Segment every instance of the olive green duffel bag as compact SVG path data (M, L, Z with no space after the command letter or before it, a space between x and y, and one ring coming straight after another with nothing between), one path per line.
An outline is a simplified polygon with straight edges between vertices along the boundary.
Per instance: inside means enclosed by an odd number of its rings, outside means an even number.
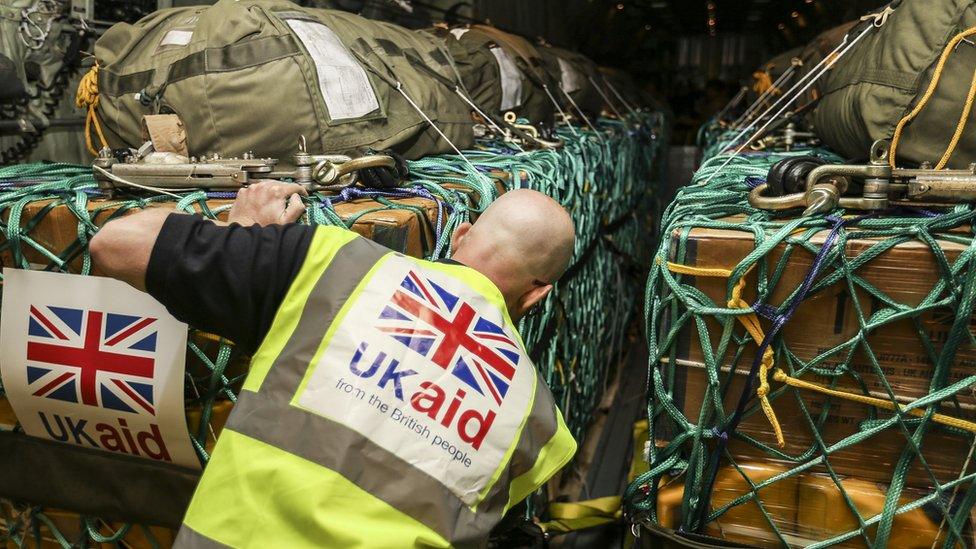
M457 35L461 33L460 29L432 28L425 31L440 39L450 55L459 74L465 91L471 101L485 113L497 119L502 112L505 90L503 90L500 64L487 44L474 40L459 40ZM512 68L517 70L513 60Z
M584 55L579 53L552 46L545 45L538 48L551 78L557 82L561 90L558 99L577 107L583 111L588 118L593 119L599 114L603 105L602 97L593 82L601 77L596 63ZM571 103L565 99L566 94L572 99Z
M555 107L544 86L548 87L550 93L559 93L554 88L557 84L553 82L545 69L544 62L538 50L524 38L501 31L492 27L481 25L473 25L469 27L459 27L450 31L465 47L481 49L488 52L495 58L496 66L492 73L492 80L496 83L494 94L498 96L498 103L499 112L512 112L536 124L551 126L554 121Z
M848 33L859 21L853 21L832 28L822 33L805 46L792 49L771 59L753 74L754 83L750 100L754 101L789 71L788 75L772 93L777 98L765 103L764 108L773 105L783 93L799 88L812 77L811 73L824 71L824 59L843 42ZM811 108L822 95L822 87L825 77L813 82L811 87L798 99L793 104L792 112L805 112Z
M186 128L190 155L208 154L237 155L247 152L286 160L296 151L300 136L305 136L309 152L340 153L370 148L394 150L410 158L451 151L450 146L437 134L397 88L397 84L458 148L473 145L473 124L469 107L454 92L453 83L460 80L447 52L433 36L339 11L303 8L283 0L221 0L211 7L178 8L159 11L133 25L121 24L112 27L96 44L98 104L97 117L110 145L136 147L142 143L141 117L159 112L178 114Z
M873 141L884 138L892 139L892 159L901 164L931 162L940 167L961 168L976 160L976 134L971 105L976 86L973 69L976 65L976 49L971 38L976 32L976 4L972 0L902 0L891 3L892 10L879 28L873 28L848 54L841 58L823 83L824 94L810 118L822 140L843 155L855 159L867 158ZM867 27L854 28L849 36L852 41Z

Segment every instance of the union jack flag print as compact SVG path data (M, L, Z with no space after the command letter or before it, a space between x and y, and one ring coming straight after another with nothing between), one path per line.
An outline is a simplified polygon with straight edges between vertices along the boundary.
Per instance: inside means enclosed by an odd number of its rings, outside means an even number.
M62 307L31 305L29 313L27 352L27 374L28 390L35 396L128 412L155 414L153 382L157 334L155 318Z
M480 316L471 305L429 279L410 271L380 314L378 329L452 374L473 390L501 404L513 380L521 354L519 345L506 335L502 327Z

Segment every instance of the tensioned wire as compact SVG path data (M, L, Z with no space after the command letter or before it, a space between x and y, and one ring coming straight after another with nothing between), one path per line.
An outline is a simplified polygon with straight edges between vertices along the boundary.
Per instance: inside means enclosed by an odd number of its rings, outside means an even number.
M976 473L969 472L970 455L951 480L938 479L922 452L928 433L949 434L971 449L976 442L971 422L961 419L960 397L972 398L976 377L959 371L955 359L960 346L976 344L968 328L976 292L976 243L972 227L976 213L972 205L962 204L940 210L896 209L873 215L858 215L838 210L826 216L795 217L799 213L778 213L754 209L747 201L748 190L764 180L772 164L790 156L815 154L835 163L841 160L825 150L786 153L755 153L710 157L667 209L660 224L663 238L652 262L645 297L646 331L650 350L648 418L658 443L647 445L648 472L635 480L626 491L627 512L636 520L658 521L657 498L661 484L676 479L684 484L679 527L686 532L700 532L739 505L759 512L764 523L750 526L769 530L783 546L789 546L796 533L786 532L762 500L776 485L822 469L838 492L838 503L856 519L857 527L825 539L804 540L820 548L859 539L871 547L885 547L890 540L896 515L923 507L937 516L946 549L957 543L966 546L970 513L976 501ZM850 300L859 328L849 339L804 360L778 334L802 301L836 284L852 295L869 295L878 306L868 312L857 298ZM868 448L878 433L899 432L905 440L890 475L881 513L864 516L831 465L831 457L844 450ZM915 324L920 344L932 366L929 393L908 403L898 396L870 342L893 323L908 319ZM900 302L857 272L893 247L910 242L922 243L930 252L940 277L918 304ZM800 453L787 452L773 438L761 440L736 430L743 416L759 413L776 422L777 400L797 402L803 426L814 434L812 444ZM719 229L752 235L755 249L730 269L686 264L691 230ZM695 332L708 380L700 411L682 411L676 384L684 366L678 365L678 340ZM829 443L820 435L833 406L846 400L873 406L877 411L850 436ZM752 482L727 449L729 438L750 445L770 463L786 466L785 471L761 482ZM816 258L803 282L777 307L767 302L793 256L808 253ZM720 506L713 504L712 491L719 467L733 467L744 480L742 495ZM841 380L860 378L851 365L858 349L868 361L871 375L879 379L886 398L863 391L840 388ZM950 311L955 319L940 349L926 332L921 317L936 311ZM696 287L696 279L707 276L726 278L727 303L716 303ZM732 379L726 371L749 369L737 407L727 408L724 396ZM929 485L923 490L906 490L906 479L913 466ZM741 297L748 273L755 274L755 303L741 303ZM965 246L957 259L951 263L942 248L943 241ZM872 243L853 257L846 243L854 237ZM811 394L822 398L823 408L814 412L806 406ZM775 262L768 258L774 249L783 253ZM790 429L782 429L786 441L790 440ZM728 139L711 133L715 142Z
M495 141L481 141L475 150L408 162L411 174L404 186L388 190L351 188L334 195L315 194L308 198L304 223L351 227L368 213L387 210L405 210L415 214L433 237L424 253L427 259L450 257L450 235L462 222L471 221L500 194L494 183L500 179L506 189L531 188L551 195L570 211L578 232L573 264L537 314L524 320L520 330L534 361L551 388L573 434L581 439L603 392L610 366L620 361L639 290L626 267L642 250L648 212L654 211L652 187L661 184L659 145L664 141L664 117L644 112L639 119L626 123L610 120L597 120L595 129L561 127L556 133L565 145L557 150L516 151L513 145ZM175 209L214 218L230 206L211 207L210 199L234 197L234 192L183 192L178 200L170 196L125 196L110 201L99 191L90 167L61 164L28 164L0 168L0 254L12 267L92 274L88 240L106 221L136 209L165 204ZM189 339L186 390L187 404L200 410L200 419L190 435L202 464L208 460L207 443L215 438L211 422L216 403L236 400L235 392L246 371L239 365L247 359L228 340L193 330ZM76 240L63 249L54 250L34 236L40 223L58 207L66 207L77 220ZM116 543L126 535L128 526L105 538L94 519L85 518L89 541ZM369 198L379 204L342 217L336 210L335 204ZM18 546L30 543L41 531L25 532L13 528L7 532L7 539ZM433 201L435 214L428 219L428 209L404 203L402 199L418 197ZM35 517L53 531L55 526L39 508L31 508ZM67 548L74 542L56 533L57 542ZM503 173L505 178L486 177Z

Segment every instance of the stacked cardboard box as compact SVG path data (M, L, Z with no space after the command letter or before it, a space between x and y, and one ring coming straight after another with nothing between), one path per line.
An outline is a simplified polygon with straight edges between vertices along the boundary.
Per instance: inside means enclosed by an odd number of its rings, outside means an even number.
M931 247L913 239L888 248L879 248L878 241L853 235L846 241L845 254L850 259L880 251L877 256L857 268L856 274L880 291L872 294L860 287L850 289L842 279L807 296L779 335L798 361L807 362L819 356L821 373L834 371L849 358L851 372L836 377L808 371L799 377L803 380L845 391L890 400L889 389L903 405L930 393L934 362L956 317L950 308L932 308L917 316L880 322L900 304L913 308L927 299L943 277ZM786 437L785 460L733 436L728 448L735 460L779 462L788 467L824 458L837 475L881 483L891 483L894 467L908 447L907 433L891 427L841 451L830 447L871 426L870 420L889 418L890 411L804 389L792 389L772 380L772 404ZM974 468L971 458L974 435L932 426L920 444L923 460L913 459L906 484L921 489L934 488L933 477L943 484ZM680 335L675 367L675 400L688 419L698 423L708 387L708 369L695 323L689 323ZM684 256L672 260L688 266L731 269L756 248L753 232L696 228L688 234ZM769 291L764 303L776 307L784 303L809 273L815 256L808 250L798 246L779 245L766 259L767 277L782 267L782 274ZM751 342L738 360L734 361L735 344L717 362L724 413L733 413L758 346ZM750 409L737 431L773 448L776 442L770 424L753 400ZM941 403L939 413L967 420L976 419L976 391L967 389ZM701 291L719 307L726 307L730 286L725 278L685 277L681 280ZM949 383L976 373L976 347L965 341L953 360ZM951 265L966 246L942 239L940 249ZM754 304L760 269L753 269L747 276L745 300ZM717 346L723 329L715 318L707 319L707 339ZM863 339L832 354L827 352L861 334ZM790 373L784 353L777 354L777 366ZM819 246L826 239L826 230L810 240ZM737 334L745 335L744 329L729 316ZM827 472L822 463L809 470ZM880 372L871 365L871 355L878 362ZM861 314L870 328L862 331ZM817 283L832 271L822 271ZM764 331L772 324L763 318ZM827 451L816 440L820 436ZM672 249L678 248L675 234Z

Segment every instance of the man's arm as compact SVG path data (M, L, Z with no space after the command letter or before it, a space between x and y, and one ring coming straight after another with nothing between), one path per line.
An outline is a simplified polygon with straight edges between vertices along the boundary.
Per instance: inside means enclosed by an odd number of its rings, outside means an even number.
M107 223L93 238L89 248L95 263L106 275L126 282L140 290L146 291L145 279L151 253L165 221L171 212L160 208L150 208ZM234 222L243 226L293 223L298 220L305 211L305 207L299 195L308 196L302 185L263 181L239 191L228 217L228 222L214 221L215 224L226 226Z
M146 272L154 245L166 219L173 212L160 208L151 208L121 218L106 224L91 240L89 248L94 262L106 275L123 281L142 291L146 290Z
M123 217L106 224L93 240L90 247L97 266L107 274L148 292L165 306L176 318L193 326L230 339L246 352L253 352L269 329L279 305L302 265L315 228L288 222L297 220L304 210L294 185L261 183L240 194L229 216L230 222L215 222L196 216L170 212L155 208Z

